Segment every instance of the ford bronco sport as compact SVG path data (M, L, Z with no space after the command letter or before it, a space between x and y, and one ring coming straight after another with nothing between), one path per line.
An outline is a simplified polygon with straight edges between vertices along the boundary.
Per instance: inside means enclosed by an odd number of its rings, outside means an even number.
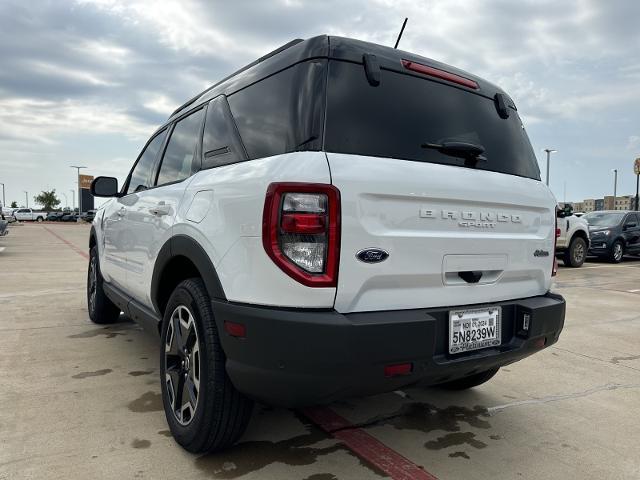
M120 190L116 178L98 177L91 186L93 195L113 198L96 214L91 231L87 294L90 319L97 323L114 322L122 312L160 335L160 381L166 417L175 439L190 452L212 451L235 443L245 430L254 400L289 407L329 402L346 397L390 391L409 385L441 385L458 390L488 381L501 368L556 342L564 324L565 300L549 291L555 266L556 200L540 179L536 160L512 99L498 87L458 69L403 51L340 37L321 36L292 42L245 67L182 105L149 139Z

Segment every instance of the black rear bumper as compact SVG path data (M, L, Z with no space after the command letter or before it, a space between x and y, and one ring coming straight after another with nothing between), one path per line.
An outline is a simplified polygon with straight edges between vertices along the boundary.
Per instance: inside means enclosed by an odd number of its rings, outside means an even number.
M479 305L446 308L388 311L342 314L332 310L282 309L214 301L213 307L227 359L227 371L236 388L247 395L269 404L292 407L331 402L342 398L380 393L413 384L433 385L518 361L556 342L564 325L565 301L560 295L547 295L491 304L502 306L502 344L498 347L452 355L448 353L448 314L450 309L483 307ZM412 372L404 376L389 378L384 376L384 366L408 362L413 364ZM246 338L235 338L226 333L223 325L226 320L246 325ZM530 328L526 333L521 329L525 313L530 316Z

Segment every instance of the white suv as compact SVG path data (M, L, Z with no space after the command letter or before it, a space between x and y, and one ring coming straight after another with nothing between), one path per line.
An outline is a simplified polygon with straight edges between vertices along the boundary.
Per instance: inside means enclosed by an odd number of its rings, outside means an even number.
M554 271L555 199L540 179L536 160L512 100L500 88L465 72L410 53L345 38L322 36L290 43L228 77L180 107L150 138L119 191L115 178L99 177L92 184L93 195L113 198L96 215L90 237L91 252L88 279L88 306L91 319L98 323L114 322L122 312L161 335L160 378L167 421L176 440L190 452L210 451L230 445L242 435L249 419L253 400L290 407L330 402L344 397L390 391L412 384L467 388L484 383L503 367L556 342L564 324L564 299L549 292Z

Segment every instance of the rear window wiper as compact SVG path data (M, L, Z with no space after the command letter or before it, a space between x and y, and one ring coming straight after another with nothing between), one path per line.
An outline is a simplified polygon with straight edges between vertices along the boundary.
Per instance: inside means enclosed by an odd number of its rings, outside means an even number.
M422 148L429 149L434 149L446 155L465 159L465 166L474 166L479 162L484 162L488 160L483 154L485 150L483 145L466 142L454 141L448 141L440 143L426 143L421 145Z

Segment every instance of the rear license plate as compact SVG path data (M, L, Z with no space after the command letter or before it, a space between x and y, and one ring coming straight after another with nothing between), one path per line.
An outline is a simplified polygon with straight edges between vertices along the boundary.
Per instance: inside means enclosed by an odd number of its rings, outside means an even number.
M450 311L449 316L449 354L455 354L490 347L499 346L501 343L501 307L487 307L487 308L468 310L460 310Z

